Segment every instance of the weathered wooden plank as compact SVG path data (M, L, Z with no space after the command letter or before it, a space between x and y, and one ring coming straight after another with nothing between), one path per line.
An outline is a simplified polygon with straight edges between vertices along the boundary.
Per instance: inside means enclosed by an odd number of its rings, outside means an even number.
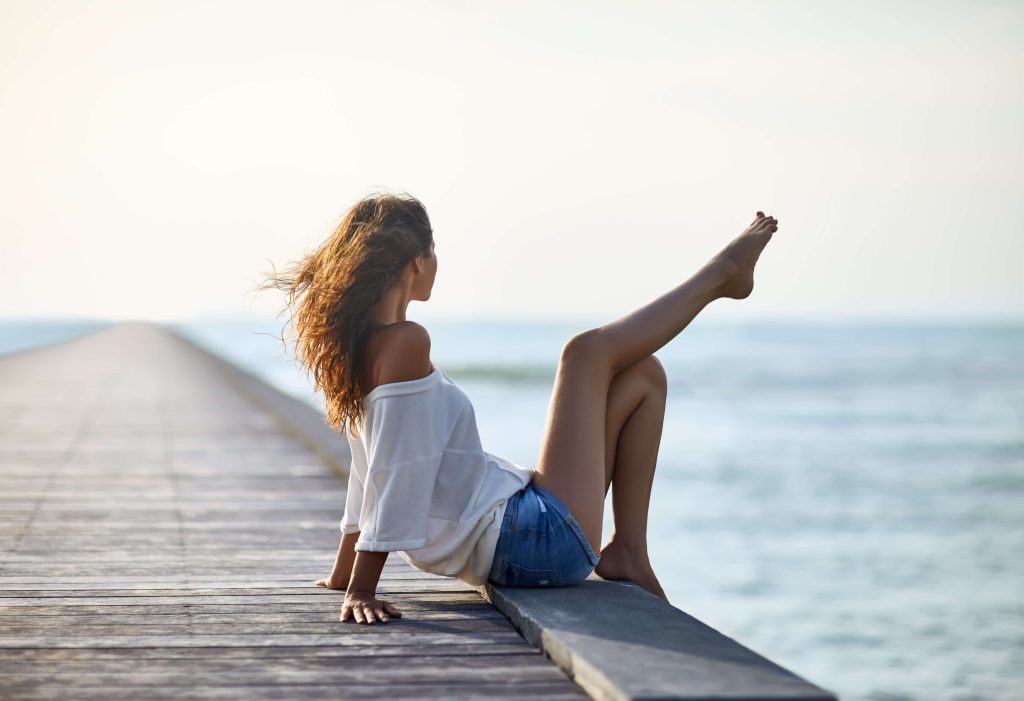
M340 606L312 611L279 611L267 612L263 610L207 612L195 611L189 606L180 611L155 614L147 611L128 613L121 612L80 613L71 608L68 613L52 613L16 616L0 615L0 629L4 634L13 635L20 627L31 631L50 633L54 630L74 626L76 631L94 631L97 626L117 626L165 624L202 626L211 624L226 625L235 625L247 619L263 624L295 624L335 622L340 611ZM443 609L406 607L405 613L415 611L417 621L432 620L454 620L465 619L477 621L489 619L507 623L507 618L487 604L473 605L446 604Z
M303 599L296 602L279 602L270 607L263 603L233 602L224 604L200 602L185 599L173 604L161 605L149 602L140 604L132 603L96 604L86 601L57 606L49 602L8 608L0 612L0 617L14 619L30 616L66 616L79 614L114 615L126 615L141 614L154 616L188 612L201 613L261 614L271 609L278 612L316 612L340 610L342 601L340 594L338 599L325 602L313 599ZM476 602L468 605L461 597L461 593L420 594L413 598L392 597L387 599L403 610L428 612L449 611L467 605L476 606Z
M65 625L40 625L35 621L25 624L13 624L3 630L5 639L13 636L42 637L63 635L71 639L123 636L204 636L235 635L268 636L284 634L329 634L338 632L340 626L366 628L362 625L350 622L339 624L338 615L325 615L318 621L290 621L274 623L249 616L222 623L208 623L198 619L172 623L149 622L109 623L85 623L68 618ZM419 619L414 621L403 618L372 625L389 630L386 634L427 630L469 634L499 632L517 633L504 617L499 619L469 616L457 617L449 614L442 618L434 617L426 621Z
M566 686L564 682L522 682L515 684L493 684L473 682L464 684L436 683L431 684L417 683L402 685L385 682L371 685L290 685L219 687L161 688L149 686L97 687L75 689L74 699L108 699L112 701L147 699L192 699L201 700L240 699L264 700L341 698L355 700L384 698L397 701L415 700L427 698L447 699L453 701L488 701L498 699L544 699L548 701L575 701L588 698L583 692ZM51 684L5 690L5 698L14 701L66 700L68 686Z
M103 579L102 574L98 576L80 581L53 581L53 578L6 577L0 580L0 597L5 596L4 592L22 591L26 592L95 591L123 589L127 587L149 590L170 590L185 589L191 586L201 586L205 589L223 589L254 588L279 590L283 588L301 588L311 586L312 579L295 577L271 579L265 579L244 575L219 575L217 579L209 578L204 580L198 578L173 582L141 578L136 581L127 581L124 577ZM399 570L394 573L393 578L407 580L427 579L430 575L419 572L406 572Z
M466 656L426 654L408 651L402 656L401 673L411 676L435 677L436 668L453 669L461 676L474 669L484 670L490 673L505 670L538 678L552 679L559 677L559 672L546 663L543 654L533 649L527 654L481 654ZM85 659L71 659L51 656L47 668L40 667L40 658L5 660L0 673L0 683L24 675L44 675L54 669L63 674L78 672L99 674L103 673L134 674L133 670L125 668L125 662L135 660L128 656L114 657L105 660ZM261 662L260 669L280 671L340 670L349 675L361 675L369 682L373 678L364 676L379 674L379 670L368 669L365 657L354 656L350 658L292 656L266 656ZM253 661L251 657L217 657L213 658L155 658L144 660L146 670L175 674L189 670L202 673L231 672L247 667ZM318 681L311 678L310 683Z
M179 571L155 575L147 579L138 577L134 574L128 576L106 571L100 574L87 574L69 573L61 577L13 574L4 576L3 581L12 583L58 581L77 585L92 582L120 582L151 581L163 583L180 584L226 581L227 582L248 579L252 581L292 581L305 583L311 580L305 578L304 571L314 571L316 563L299 563L293 567L276 566L273 572L254 577L247 572L233 573L220 571L191 573ZM383 572L399 574L409 572L418 575L433 576L407 567L404 563L393 559L386 562Z
M100 648L16 648L0 649L0 670L10 663L57 665L63 660L112 660L121 663L142 660L240 660L278 663L282 660L318 658L330 659L338 661L342 658L379 657L393 663L409 656L437 657L442 656L469 657L481 655L520 656L543 656L541 652L531 647L525 647L518 641L512 640L508 643L488 642L485 646L474 641L451 644L435 644L426 649L419 645L389 645L385 647L363 646L338 647L334 646L297 646L253 647L241 645L232 647L202 646L167 648L114 647Z
M201 565L205 562L213 563L217 557L231 558L223 566L228 566L231 562L260 561L276 561L306 563L315 558L324 558L323 547L307 547L303 549L273 550L262 551L258 549L246 550L226 544L216 549L208 547L198 552L183 554L184 546L180 543L170 542L164 544L164 552L160 553L144 550L134 552L123 550L120 545L113 543L106 549L95 549L87 553L77 549L55 549L45 552L11 553L4 558L4 565L19 564L47 563L56 560L64 564L95 564L97 555L102 555L105 564L140 565L175 565L196 562Z
M321 537L322 532L336 530L338 522L334 511L330 511L327 519L315 513L305 513L297 519L293 514L270 523L264 518L238 519L234 521L175 522L154 520L144 513L135 520L113 520L113 517L90 521L63 518L51 520L42 514L36 514L32 521L34 536L60 536L80 531L99 536L114 536L137 531L143 527L154 533L163 533L173 531L222 534L226 536L241 528L247 533L274 533L283 528L311 531ZM0 534L18 534L23 530L24 524L19 525L15 519L8 519L6 513L0 520Z
M160 604L172 604L183 600L196 601L197 599L185 593L175 596L155 593L151 596L139 595L107 596L101 595L38 597L31 596L0 598L0 613L14 611L21 606L38 606L42 602L57 605L74 605L78 603L117 605ZM301 603L317 595L313 594L250 596L212 595L201 596L202 600L207 603L229 604L234 603L269 605L288 603ZM390 600L394 599L397 607L400 600L396 595L427 591L426 585L419 585L401 590L394 584L390 584L377 590L380 597ZM458 592L463 590L430 584L429 591ZM339 592L329 600L340 603L343 595Z
M187 688L225 686L235 687L254 686L325 684L361 684L380 685L384 676L387 684L451 684L484 683L507 685L535 682L554 682L565 681L560 671L549 664L523 666L470 664L485 658L467 660L448 658L430 658L417 664L415 660L404 659L400 665L392 665L383 676L382 670L367 665L365 660L338 660L329 665L293 665L286 667L241 664L227 665L208 671L196 661L178 664L178 669L161 668L150 662L108 671L87 668L80 664L76 670L39 670L0 674L0 689L26 687L63 680L77 689L84 687L154 686Z
M205 675L205 685L260 685L286 682L307 684L328 683L366 683L380 680L381 670L368 664L372 659L367 652L365 656L329 657L293 657L204 659L198 658L129 660L125 658L109 660L59 660L47 662L45 668L32 661L9 663L0 674L0 690L11 686L52 682L62 677L68 682L85 686L166 685L186 686L185 674ZM392 656L388 680L399 683L414 681L425 683L444 681L465 683L480 679L503 683L538 681L559 681L563 676L541 654L531 657L507 654L426 656L407 651L400 659Z
M437 644L464 643L472 639L483 645L489 642L508 643L521 637L513 630L493 632L474 631L454 632L439 629L434 625L415 627L409 625L399 626L396 621L385 624L364 625L351 622L338 623L334 632L325 634L317 633L254 635L213 634L196 636L190 635L97 635L72 637L63 635L0 636L0 648L43 647L51 648L148 647L241 646L278 646L329 645L340 646L367 645L382 647L393 644L431 646Z
M334 592L314 585L292 586L253 587L239 583L213 588L197 583L180 587L153 587L143 584L139 584L132 588L110 589L94 589L84 586L72 589L51 590L43 588L5 590L0 592L0 607L8 603L9 599L29 597L40 598L139 596L185 596L190 597L223 596L229 595L233 596L284 597L299 596L330 597ZM421 573L401 580L398 574L388 579L388 585L394 591L398 591L400 585L414 588L422 586L434 586L437 579ZM471 587L466 587L464 591L472 591Z

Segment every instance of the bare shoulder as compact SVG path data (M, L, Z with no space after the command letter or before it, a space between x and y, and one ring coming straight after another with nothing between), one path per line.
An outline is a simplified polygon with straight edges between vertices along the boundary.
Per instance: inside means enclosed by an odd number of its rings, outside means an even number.
M384 384L418 379L427 376L433 369L430 357L431 340L426 328L415 322L408 320L391 324L382 335L378 360L379 384Z

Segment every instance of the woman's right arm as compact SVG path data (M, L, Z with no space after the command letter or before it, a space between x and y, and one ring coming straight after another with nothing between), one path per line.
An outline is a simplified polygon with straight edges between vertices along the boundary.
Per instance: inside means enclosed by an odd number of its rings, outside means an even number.
M347 590L355 560L355 551L354 546L360 535L359 531L348 533L343 533L341 539L335 563L331 575L327 578L316 580L316 584L334 590Z

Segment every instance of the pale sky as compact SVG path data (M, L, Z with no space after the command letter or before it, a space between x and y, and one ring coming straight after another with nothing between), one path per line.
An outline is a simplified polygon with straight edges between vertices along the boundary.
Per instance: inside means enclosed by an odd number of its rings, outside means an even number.
M317 247L354 201L374 190L407 191L423 201L433 222L439 267L429 314L543 316L578 313L618 316L684 281L764 209L781 223L758 265L752 297L720 305L720 316L1024 315L1024 2L277 2L55 2L2 0L0 17L0 316L69 315L167 320L207 313L276 312L281 296L248 292L261 273Z

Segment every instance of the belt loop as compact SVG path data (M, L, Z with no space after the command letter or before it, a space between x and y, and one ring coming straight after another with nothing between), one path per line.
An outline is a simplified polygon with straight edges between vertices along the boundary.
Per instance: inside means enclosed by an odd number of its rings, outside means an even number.
M507 510L511 512L510 525L510 530L515 531L517 527L518 519L518 507L522 490L520 490L511 496L508 501Z
M535 489L534 495L538 502L541 512L546 512L547 510L544 502L539 493Z

